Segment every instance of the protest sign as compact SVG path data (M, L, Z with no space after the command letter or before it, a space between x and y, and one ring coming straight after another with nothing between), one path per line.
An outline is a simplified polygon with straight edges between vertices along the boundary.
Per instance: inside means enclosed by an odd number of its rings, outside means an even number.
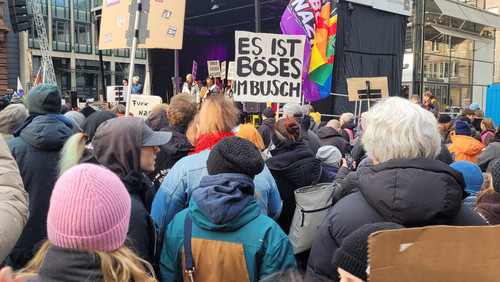
M234 101L258 102L301 103L302 68L305 36L301 35L284 35L236 31L235 42L236 49L235 52L236 67L234 87Z
M220 75L221 79L226 79L226 61L225 61L221 63Z
M235 72L235 67L236 69L235 63L234 61L230 61L228 65L227 81L228 80L234 80Z
M136 117L147 117L150 113L153 108L158 105L162 103L162 101L161 97L157 96L149 96L133 94L131 95L130 108L130 113L131 113Z
M209 76L220 77L220 64L218 60L210 60L212 61L207 61L208 71Z
M193 79L196 79L197 73L197 62L193 60L193 64L192 71Z
M144 0L142 3L142 13L140 18L138 42L138 48L180 49L182 49L186 0L167 1L163 0ZM102 7L102 16L100 28L99 45L99 50L108 49L112 49L131 48L134 35L134 27L137 4L137 0L104 0Z
M127 91L128 86L118 85L120 86L108 86L107 89L107 102L124 102L126 101Z

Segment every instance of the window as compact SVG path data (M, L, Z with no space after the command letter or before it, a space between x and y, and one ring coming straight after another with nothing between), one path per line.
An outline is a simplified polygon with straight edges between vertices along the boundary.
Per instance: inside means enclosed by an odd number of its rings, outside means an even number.
M136 52L136 58L139 59L146 59L146 50L144 49L137 49Z
M70 9L69 0L52 0L52 17L68 19L70 19Z
M130 55L130 50L128 49L115 49L114 51L114 55L117 57L129 57Z
M102 0L94 0L94 7L98 7L102 6Z
M75 32L74 36L75 42L75 52L83 53L87 53L88 54L92 53L91 46L91 25L89 24L79 23L75 22L74 29L75 27Z
M36 29L35 23L33 15L32 2L28 0L27 5L27 6L31 28L28 31L28 46L29 48L33 48L40 49L38 33ZM40 3L43 16L46 30L47 30L48 27L47 22L47 16L48 12L47 5L47 1L45 0L40 0L39 3Z
M431 51L434 52L439 52L439 43L436 41L431 41Z
M90 0L74 0L74 16L75 20L80 21L89 22L91 21L90 14L91 7L90 6L91 3Z
M67 52L71 51L70 34L70 25L69 21L67 21L55 20L54 18L53 23L53 39L52 37L53 50L62 51L67 51Z

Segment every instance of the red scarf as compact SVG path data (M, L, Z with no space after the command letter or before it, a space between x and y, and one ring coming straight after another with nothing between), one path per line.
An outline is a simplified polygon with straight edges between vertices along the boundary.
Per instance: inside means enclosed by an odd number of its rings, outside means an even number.
M219 132L221 131L213 133L207 134L202 135L196 142L195 147L192 152L189 153L189 155L196 154L208 148L209 149L211 150L214 145L216 144L223 138L235 135L231 132Z

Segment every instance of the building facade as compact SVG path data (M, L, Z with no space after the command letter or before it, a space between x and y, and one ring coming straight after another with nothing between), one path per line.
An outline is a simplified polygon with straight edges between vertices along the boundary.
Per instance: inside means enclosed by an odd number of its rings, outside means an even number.
M102 0L40 0L53 63L58 86L64 91L72 90L77 91L79 97L88 97L99 98L99 95L103 94L98 45L98 32L92 10L102 5ZM9 73L9 78L19 76L25 90L29 89L39 75L43 78L43 69L40 68L41 54L38 36L33 20L31 2L28 0L28 9L32 26L30 31L19 33L17 45L19 56L19 62L9 60L9 72L11 68L14 73ZM103 50L104 76L106 86L121 85L124 78L128 78L129 71L130 49L117 49L115 50ZM134 75L138 75L143 83L148 69L146 50L138 49L135 54L136 58ZM9 88L16 89L17 85L13 83L13 79L9 79ZM16 48L15 44L10 44L8 48Z
M425 91L431 91L439 100L444 111L459 107L465 107L474 102L479 103L480 107L484 108L487 85L493 83L498 73L495 69L495 37L496 29L500 27L500 18L485 0L472 1L466 0L416 0L414 3L413 16L409 18L403 74L403 90L409 94L421 94Z

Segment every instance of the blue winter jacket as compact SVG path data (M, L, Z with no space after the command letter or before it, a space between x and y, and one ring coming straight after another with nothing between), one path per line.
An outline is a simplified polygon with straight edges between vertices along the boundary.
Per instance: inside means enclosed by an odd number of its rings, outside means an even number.
M197 154L187 156L178 161L172 168L162 183L154 199L151 212L151 215L159 227L160 234L164 234L164 231L169 223L176 214L188 206L192 192L199 187L201 177L208 175L206 164L210 150L206 149ZM261 203L262 213L270 217L275 220L279 217L283 205L274 178L266 165L263 171L254 177L255 189L260 195L264 203Z
M199 189L193 192L188 208L177 214L168 226L165 236L160 261L160 275L161 281L185 281L183 252L185 219L188 212L192 220L192 234L191 238L192 254L195 267L195 281L257 281L275 273L289 269L296 270L296 264L292 246L287 236L281 229L276 222L261 213L261 208L256 198L252 195L247 194L242 191L253 190L253 180L245 174L228 173L206 176L202 178Z

